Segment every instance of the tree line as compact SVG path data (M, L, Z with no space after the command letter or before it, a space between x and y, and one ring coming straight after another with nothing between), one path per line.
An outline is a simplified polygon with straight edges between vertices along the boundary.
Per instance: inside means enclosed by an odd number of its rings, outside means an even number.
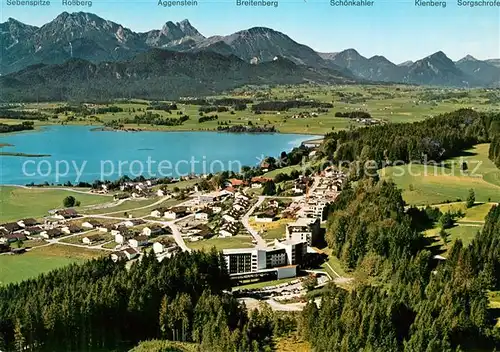
M286 317L274 316L271 311L249 312L224 290L230 289L230 283L223 258L216 251L209 252L180 253L174 257L160 262L152 255L146 255L127 270L122 262L114 263L106 258L89 261L80 265L74 264L17 284L10 284L0 288L0 351L23 351L27 350L48 351L89 351L98 349L107 350L128 348L143 340L159 338L197 343L206 351L262 351L268 348L272 342L273 332L282 332L294 329L294 321Z
M33 130L34 128L34 123L31 121L24 121L20 124L6 124L0 123L0 133L6 133L22 131L27 130Z
M287 111L293 108L320 108L324 109L333 108L333 104L329 103L325 103L313 101L295 100L290 100L288 101L270 101L262 102L252 105L252 111Z
M141 115L135 115L134 118L121 118L117 120L113 120L105 123L104 125L107 127L111 127L122 126L126 124L138 124L136 125L145 124L161 126L180 126L189 119L189 115L183 115L178 118L164 118L159 114L148 111Z
M334 132L326 135L320 151L320 155L336 161L366 161L371 160L377 162L379 167L397 162L419 162L423 163L433 161L438 162L458 154L462 151L480 143L490 142L496 133L494 126L498 126L500 119L500 113L482 113L469 109L463 109L444 114L419 122L403 124L391 124Z

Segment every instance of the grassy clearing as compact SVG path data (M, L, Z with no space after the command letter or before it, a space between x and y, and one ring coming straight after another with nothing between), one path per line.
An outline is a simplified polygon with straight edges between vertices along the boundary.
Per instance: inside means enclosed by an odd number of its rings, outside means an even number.
M80 261L80 260L63 257L48 256L42 253L38 253L34 250L21 255L0 255L0 286L5 284L23 281L37 276L42 273L45 273L58 268Z
M324 263L322 264L321 268L327 272L333 279L339 276L343 277L349 277L349 276L346 271L345 271L341 262L337 257L333 255L331 250L330 248L326 248L322 250L328 255L328 260Z
M168 351L183 352L194 352L199 351L199 345L193 343L181 342L175 342L163 340L153 340L149 341L144 341L140 343L136 347L132 348L129 352L164 352Z
M500 202L500 170L487 158L489 144L481 144L467 151L464 157L449 159L444 167L426 167L422 165L409 165L385 168L380 171L382 178L391 178L403 191L403 198L408 204L417 205L435 204L466 199L468 195L469 189L474 189L477 202ZM463 174L459 166L465 161L469 164L469 170Z
M292 335L287 337L277 339L275 343L276 349L274 350L281 352L309 352L313 350L309 342L304 341L295 334Z
M86 260L95 258L106 254L106 252L63 245L51 245L32 249L25 254L17 255L0 255L0 285L26 280L58 268L66 266L73 263L80 263Z
M148 206L151 206L160 199L158 198L150 198L146 199L140 199L136 200L134 199L126 200L122 203L115 206L97 209L81 210L82 214L86 214L90 215L95 214L108 214L118 216L123 216L123 213L132 209Z
M252 237L248 236L236 235L236 236L225 238L221 238L215 237L208 240L203 240L192 242L186 241L187 246L193 250L210 251L214 247L218 250L228 249L243 248L249 248L253 247L252 241Z
M285 237L286 227L287 223L293 222L293 220L287 219L282 219L274 221L270 223L260 223L256 222L252 217L249 222L250 226L260 232L263 239L268 240L280 239Z
M435 206L440 209L443 213L448 211L453 212L461 211L466 215L457 221L460 223L475 222L484 222L485 218L490 210L496 203L489 203L477 204L471 208L466 208L465 202L454 202L456 203L443 204Z
M464 245L464 246L468 246L476 236L478 231L481 231L482 226L477 224L460 224L446 230L448 237L447 243L445 246L439 235L440 232L440 228L436 228L430 229L424 232L425 236L430 238L434 241L433 246L438 246L443 252L442 256L446 257L448 251L453 245L456 240L460 239Z
M83 238L91 236L97 235L102 239L94 243L90 246L94 246L102 244L113 240L114 238L111 234L102 232L95 230L96 231L92 231L85 234L73 236L66 238L60 241L60 242L65 243L81 245L85 244L82 242Z
M152 210L156 208L161 208L159 207L168 208L173 207L185 201L186 200L169 199L155 206L151 206L147 208L137 210L129 211L128 210L128 214L133 216L134 217L140 217L149 216Z
M7 186L0 186L0 221L2 222L18 220L22 218L32 217L37 218L48 215L48 211L54 209L61 208L64 198L70 195L75 197L81 203L81 207L89 205L101 204L110 201L111 197L101 195L85 194L73 192L66 190L60 190L37 188L23 188Z

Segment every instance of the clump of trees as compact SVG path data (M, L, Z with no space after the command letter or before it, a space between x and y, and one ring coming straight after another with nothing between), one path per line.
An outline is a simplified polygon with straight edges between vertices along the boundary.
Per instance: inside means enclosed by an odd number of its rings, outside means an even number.
M335 117L349 118L352 119L369 119L372 117L371 116L368 112L360 111L353 111L351 112L337 112L335 113Z
M76 206L80 206L80 201L76 200L77 199L73 196L68 196L63 199L63 206L66 208L68 208Z
M198 119L198 123L203 123L209 121L213 121L218 119L218 115L213 115L211 116L203 116Z
M320 108L325 109L332 108L334 104L313 101L295 100L290 100L288 101L270 101L262 102L252 105L252 111L256 112L267 111L287 111L293 108Z
M31 121L24 121L20 124L6 124L0 123L0 133L18 132L20 131L29 130L33 130L34 128L34 123Z

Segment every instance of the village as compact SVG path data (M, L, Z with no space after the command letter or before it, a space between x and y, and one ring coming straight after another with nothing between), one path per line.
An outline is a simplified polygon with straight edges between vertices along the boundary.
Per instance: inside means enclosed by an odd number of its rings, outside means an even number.
M324 214L327 207L340 193L346 177L342 172L329 168L320 173L308 176L300 175L288 183L289 189L286 196L262 195L262 189L274 179L260 176L245 180L230 177L216 190L202 191L197 183L192 187L172 191L158 186L154 180L123 183L115 197L120 202L126 201L125 193L128 198L147 198L158 199L143 216L134 216L132 211L116 214L106 213L106 207L98 214L81 214L74 208L56 209L42 219L26 218L0 225L0 255L19 254L33 250L23 242L36 243L36 247L49 246L54 244L106 251L112 261L137 261L146 253L152 252L160 261L179 252L200 249L199 244L210 243L216 238L226 262L230 277L237 282L276 280L296 277L299 271L307 268L313 257L323 254L317 247L324 242L321 225L325 221ZM175 198L180 199L171 206L162 205ZM101 189L93 192L108 192L104 184ZM251 243L245 242L246 238L251 238ZM237 245L241 237L242 246Z

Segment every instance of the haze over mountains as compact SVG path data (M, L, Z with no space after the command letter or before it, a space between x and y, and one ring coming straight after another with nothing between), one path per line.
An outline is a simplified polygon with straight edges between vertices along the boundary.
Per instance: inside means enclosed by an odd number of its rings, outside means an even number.
M348 49L338 53L319 53L305 45L296 42L285 34L269 28L255 27L225 36L214 36L206 38L186 20L178 23L168 22L159 30L154 30L144 33L136 33L118 24L101 18L93 14L80 12L71 14L64 12L52 21L40 27L31 26L12 19L0 24L1 49L0 64L0 71L2 75L22 70L24 75L31 71L40 69L39 65L25 70L28 66L39 64L61 64L76 58L89 61L94 64L105 62L124 62L153 49L162 49L190 53L194 55L206 52L213 52L233 59L238 58L247 64L260 64L280 58L288 63L306 67L297 68L297 72L305 73L301 80L310 79L315 80L324 75L323 81L338 80L351 80L386 82L399 82L415 84L466 87L482 86L487 87L500 87L500 60L480 61L468 55L455 63L442 52L438 52L415 62L406 62L398 65L391 62L382 56L364 57L354 49ZM209 56L203 56L203 60L207 60ZM16 74L9 76L15 80ZM165 72L171 70L166 66ZM220 56L214 56L218 61ZM275 75L280 76L276 70Z

